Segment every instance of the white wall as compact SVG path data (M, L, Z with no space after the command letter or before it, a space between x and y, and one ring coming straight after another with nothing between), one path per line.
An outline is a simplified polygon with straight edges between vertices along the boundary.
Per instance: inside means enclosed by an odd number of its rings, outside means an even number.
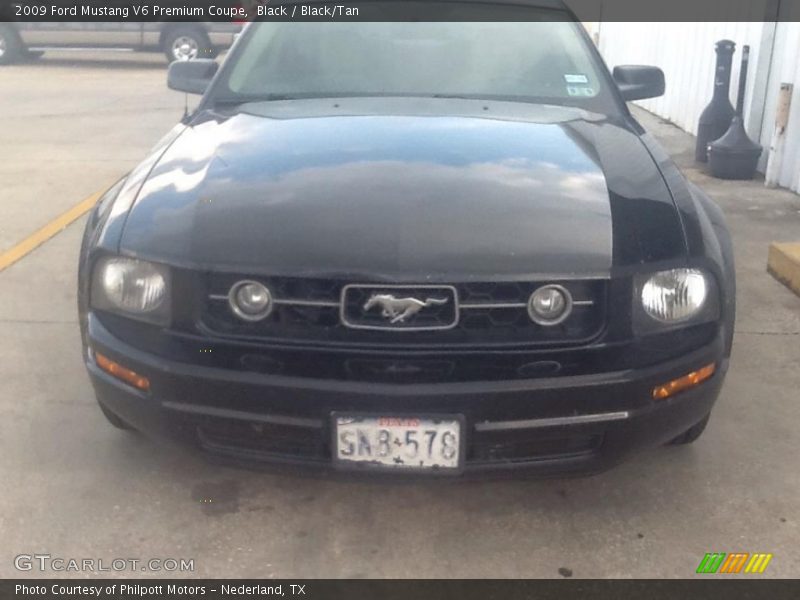
M696 134L699 116L712 97L715 60L714 44L721 39L730 39L736 43L730 93L732 105L736 103L742 45L750 45L750 58L745 105L745 123L749 134L766 148L758 169L766 171L768 159L779 162L774 183L800 192L800 23L729 22L665 23L630 23L604 22L599 24L597 37L600 50L610 68L622 64L653 64L663 69L666 80L666 94L660 98L636 102L642 107L674 123L688 132ZM774 130L775 108L781 82L794 83L796 88L782 156L770 157L769 150Z
M750 67L745 108L745 120L749 116L754 80L754 65L758 64L763 23L604 23L600 25L599 48L610 68L622 64L645 64L658 66L664 71L666 80L666 94L660 98L638 102L642 107L671 121L686 131L696 134L699 116L712 97L716 56L713 45L719 40L730 39L736 43L736 52L733 58L733 74L731 82L731 101L735 107L742 45L750 45Z
M774 58L769 78L764 124L765 135L761 137L766 140L765 147L769 148L770 140L774 132L775 115L780 85L784 82L794 84L794 91L788 125L785 135L785 143L781 154L770 156L770 160L775 162L768 171L767 183L786 187L800 193L800 23L796 22L778 23L775 37Z

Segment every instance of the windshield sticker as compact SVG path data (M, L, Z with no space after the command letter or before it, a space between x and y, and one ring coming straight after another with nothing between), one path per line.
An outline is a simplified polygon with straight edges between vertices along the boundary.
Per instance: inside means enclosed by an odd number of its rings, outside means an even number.
M564 77L566 83L571 84L588 84L589 82L588 77L583 74L565 74Z
M595 91L592 87L588 86L567 86L567 92L569 96L576 97L595 97Z

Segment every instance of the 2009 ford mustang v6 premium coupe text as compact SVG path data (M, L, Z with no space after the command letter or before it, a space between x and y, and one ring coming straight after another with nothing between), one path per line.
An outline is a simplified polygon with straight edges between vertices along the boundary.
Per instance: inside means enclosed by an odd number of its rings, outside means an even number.
M666 154L629 114L625 101L663 94L664 74L654 67L622 66L610 74L579 24L546 0L525 5L493 3L493 11L524 11L524 20L500 22L398 22L254 23L247 27L220 68L211 59L172 64L168 77L171 88L204 94L198 108L164 138L143 162L105 194L89 218L80 258L80 308L84 356L101 408L112 425L188 440L209 453L235 460L329 467L348 471L469 475L518 468L542 474L598 471L647 446L694 441L703 431L722 384L733 338L734 276L731 243L719 208L681 175ZM477 3L441 2L446 10L475 11Z

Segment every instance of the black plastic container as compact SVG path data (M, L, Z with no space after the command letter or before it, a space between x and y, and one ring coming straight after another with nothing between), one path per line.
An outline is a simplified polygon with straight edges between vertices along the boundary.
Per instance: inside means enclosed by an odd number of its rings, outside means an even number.
M729 99L730 83L732 68L732 58L735 48L735 43L730 40L719 40L714 47L717 55L716 64L713 96L711 101L702 113L699 119L695 158L698 162L706 162L708 158L708 144L724 135L736 113Z
M754 177L758 161L763 149L749 138L743 125L743 111L747 76L749 64L749 46L744 46L739 81L736 114L725 134L719 139L714 141L709 145L708 156L709 167L712 175L717 178L726 179L748 180Z
M711 143L709 148L708 159L711 174L715 177L723 179L729 179L748 180L754 177L758 161L763 148L750 140L745 130L742 119L737 115L733 120L729 129L723 137Z

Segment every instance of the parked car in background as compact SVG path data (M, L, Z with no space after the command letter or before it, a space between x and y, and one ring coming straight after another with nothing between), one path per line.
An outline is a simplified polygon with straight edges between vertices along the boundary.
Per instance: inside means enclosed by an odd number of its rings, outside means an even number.
M54 48L84 48L89 49L108 48L163 52L170 62L178 60L182 61L200 58L214 58L220 51L229 47L242 27L239 23L175 22L140 23L136 22L21 22L17 23L0 23L0 64L7 64L28 56L37 56L44 50Z

